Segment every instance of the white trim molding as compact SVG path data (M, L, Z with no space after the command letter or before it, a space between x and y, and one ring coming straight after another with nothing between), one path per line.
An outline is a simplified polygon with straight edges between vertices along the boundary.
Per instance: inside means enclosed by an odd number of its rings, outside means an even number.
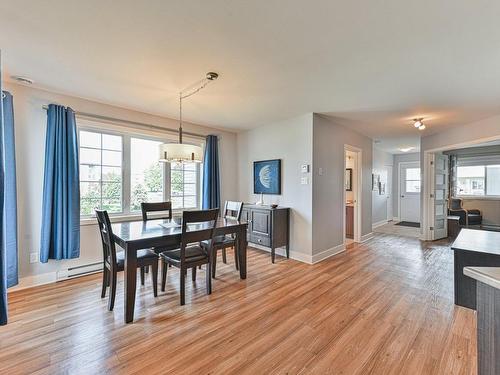
M388 223L389 222L386 218L386 220L382 220L378 222L372 223L372 230L384 225Z
M371 233L366 234L361 237L361 243L362 243L366 242L370 240L374 237L374 233L373 232L369 232Z
M341 244L325 250L313 255L306 254L301 252L294 251L290 251L290 259L302 262L308 264L315 264L320 262L326 259L342 252L346 249L344 244ZM252 243L248 245L250 247L269 252L271 251L271 249L257 244ZM282 248L275 249L275 253L283 257L286 257L286 249Z
M341 245L338 245L320 252L320 253L312 255L311 260L313 265L314 264L322 261L326 259L342 252L346 250L346 248L344 244L339 244Z

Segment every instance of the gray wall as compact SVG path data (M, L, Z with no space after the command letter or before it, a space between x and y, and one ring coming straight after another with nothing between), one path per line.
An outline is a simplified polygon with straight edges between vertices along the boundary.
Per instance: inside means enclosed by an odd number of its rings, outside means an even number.
M5 88L13 94L16 138L16 154L18 205L19 268L21 283L36 283L53 281L56 272L72 266L102 261L102 250L96 224L81 226L81 255L79 259L64 261L50 261L46 264L37 263L29 264L29 252L38 252L40 244L42 194L45 145L46 113L41 106L51 103L55 103L70 106L75 110L159 125L176 130L179 124L176 120L160 117L63 95L9 83L7 83ZM185 130L203 134L215 134L219 136L222 190L222 199L233 199L237 197L236 160L236 134L206 127L185 123Z
M301 260L310 261L312 244L312 188L311 173L305 174L301 173L301 164L312 164L312 113L277 123L268 124L264 127L258 128L238 134L237 140L238 150L238 166L239 198L245 202L256 202L259 197L253 194L253 162L258 160L275 159L282 159L282 194L278 196L266 195L264 199L266 204L274 203L291 208L291 256ZM301 184L301 177L307 177L310 181L305 185Z
M378 190L372 192L372 224L376 224L381 222L387 220L387 214L388 198L393 199L392 194L393 196L393 178L389 181L387 176L387 181L386 194L382 195L379 194ZM373 173L376 174L388 176L393 167L393 163L394 159L392 154L386 152L373 147Z
M335 247L343 243L343 223L345 214L343 210L344 152L344 145L347 144L362 149L362 222L361 235L371 234L372 219L371 186L372 160L372 140L369 138L340 125L336 124L335 119L314 114L313 139L313 224L312 233L313 255ZM323 168L323 175L319 176L318 169Z
M399 183L399 163L404 162L420 162L420 153L406 153L404 154L398 154L394 155L393 170L393 216L396 217L398 216L399 204L399 197L398 193ZM422 169L420 173L423 173Z

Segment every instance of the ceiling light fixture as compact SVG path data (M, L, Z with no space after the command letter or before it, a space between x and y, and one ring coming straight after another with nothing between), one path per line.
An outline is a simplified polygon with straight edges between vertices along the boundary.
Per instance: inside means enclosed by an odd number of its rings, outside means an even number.
M416 118L414 119L413 120L413 124L415 128L420 128L423 124L423 118Z
M399 152L400 151L404 153L408 152L414 149L414 147L408 147L404 148L399 148Z
M159 145L160 156L159 161L164 163L177 162L202 162L203 155L202 154L202 149L200 146L183 143L182 134L182 100L187 98L197 93L204 88L210 83L218 78L218 74L214 72L207 73L205 78L193 84L186 89L181 91L179 94L179 143L167 143Z
M421 131L426 129L426 126L422 123L418 128L418 130L422 130Z
M22 76L18 76L14 75L10 77L10 78L19 83L27 85L31 85L35 82L33 80L27 77Z

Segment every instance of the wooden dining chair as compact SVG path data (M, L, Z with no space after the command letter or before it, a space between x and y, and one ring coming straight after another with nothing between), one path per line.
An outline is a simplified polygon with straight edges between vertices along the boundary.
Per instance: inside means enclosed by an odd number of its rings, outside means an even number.
M144 202L140 204L142 213L143 221L146 221L152 219L148 215L148 213L157 212L163 212L163 215L155 215L154 219L172 219L172 206L171 202L160 202L150 203Z
M235 263L236 269L239 269L238 257L236 245L236 237L233 235L224 235L222 236L216 236L212 245L212 260L211 264L212 268L212 277L215 277L216 270L217 254L217 250L222 250L222 254L223 262L227 264L226 248L234 248L234 253ZM241 218L242 210L243 206L243 202L230 201L226 201L224 206L223 217L229 219L234 219L239 221ZM202 247L208 247L208 243L205 241L201 242Z
M206 264L206 280L207 294L211 294L211 269L210 265L211 253L211 244L213 241L215 228L219 211L218 209L200 211L184 211L183 214L181 240L180 248L173 250L168 250L161 253L160 256L162 260L162 277L161 290L164 291L166 282L168 268L166 264L179 268L180 272L180 304L185 305L185 281L187 270L191 267L193 281L196 281L196 267ZM205 247L194 243L199 243L206 240L209 246Z
M103 251L103 281L101 294L101 298L105 298L107 286L110 286L110 292L108 306L109 311L113 310L116 292L117 280L117 273L124 270L125 255L123 251L117 253L116 249L111 225L108 213L104 210L95 210L99 226L101 236ZM144 286L144 268L151 266L152 272L151 271L154 296L157 297L158 255L153 251L149 249L146 249L137 251L137 267L141 269L141 282Z

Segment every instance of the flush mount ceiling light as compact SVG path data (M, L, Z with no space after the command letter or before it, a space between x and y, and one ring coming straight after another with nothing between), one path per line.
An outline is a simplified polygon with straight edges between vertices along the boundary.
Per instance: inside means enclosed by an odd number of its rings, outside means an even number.
M177 162L196 162L201 163L203 158L202 149L200 146L188 144L184 144L182 138L182 100L187 98L197 93L204 88L210 83L218 78L218 74L214 72L208 72L205 78L193 84L186 89L181 91L179 94L179 143L171 143L161 144L159 147L160 156L159 161L164 163Z
M424 123L423 122L423 118L415 118L414 120L413 118L413 123L414 127L420 130L424 130L426 127Z
M399 152L400 151L404 153L408 152L414 149L414 147L408 147L404 148L399 148Z
M33 80L27 77L14 75L10 77L10 78L19 83L27 85L31 85L35 82Z

